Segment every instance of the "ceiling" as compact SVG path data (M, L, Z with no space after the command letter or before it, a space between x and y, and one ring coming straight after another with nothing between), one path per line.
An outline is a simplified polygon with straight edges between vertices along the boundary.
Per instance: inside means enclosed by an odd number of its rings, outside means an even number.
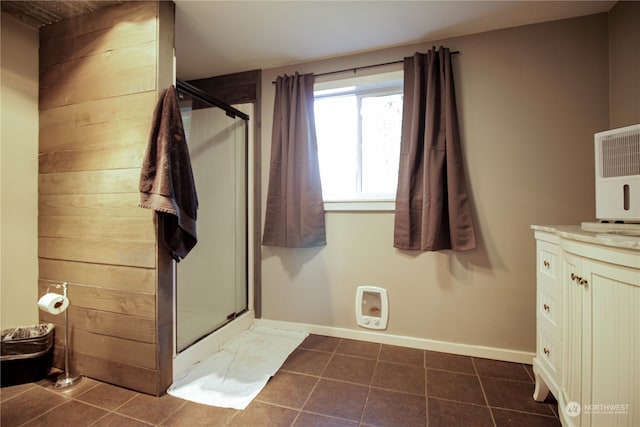
M580 16L609 11L616 1L481 1L399 1L370 0L350 1L326 0L314 1L208 1L176 0L176 38L177 74L180 79L187 80L251 70L277 67L413 43L429 41L521 25ZM90 12L123 1L13 1L1 0L1 10L13 15L36 28L64 18Z
M255 69L264 69L412 43L416 43L533 23L586 15L608 11L616 1L290 1L200 1L176 0L176 49L178 78L186 80Z

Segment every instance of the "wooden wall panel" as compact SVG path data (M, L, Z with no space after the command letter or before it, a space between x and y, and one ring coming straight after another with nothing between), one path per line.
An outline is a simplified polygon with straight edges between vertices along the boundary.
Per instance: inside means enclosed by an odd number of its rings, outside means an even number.
M141 217L153 220L153 211L139 208L138 206L140 199L139 192L133 193L97 194L58 194L50 195L40 194L39 199L39 216L83 216L98 217L102 216L119 217Z
M155 244L142 242L75 239L52 238L40 237L38 253L40 258L65 260L114 265L151 268L155 268Z
M154 212L139 207L138 185L141 165L149 134L153 112L159 92L169 84L165 81L173 72L173 61L168 61L167 52L173 52L174 5L170 2L146 1L126 3L43 27L40 31L39 257L39 297L52 285L67 282L71 305L68 309L71 363L75 372L107 382L152 394L162 394L171 382L172 324L167 322L171 307L172 293L168 286L167 261L158 239ZM57 366L62 366L63 317L41 312L41 321L55 323L57 334L54 359ZM158 74L162 74L162 85L158 84ZM160 276L162 288L159 305Z
M40 258L39 263L39 271L40 279L55 283L67 282L110 289L153 294L155 290L156 272L152 269L112 265L93 264L81 262Z
M155 321L152 319L140 318L132 316L78 307L77 308L73 302L68 309L69 325L72 337L74 331L81 330L101 335L116 337L138 342L155 343ZM63 334L63 316L41 312L41 321L58 325L58 331ZM82 373L91 376L87 372ZM75 350L71 348L72 354Z
M155 107L157 95L155 91L130 94L113 98L100 99L79 104L73 104L42 110L39 115L41 144L46 141L49 131L58 128L65 130L71 128L74 133L76 126L80 128L90 125L104 124L108 126L116 126L124 121L141 119L145 121L149 121L149 111ZM103 127L97 133L107 131Z
M146 143L140 144L131 144L127 146L80 151L43 152L39 157L39 172L44 173L117 169L138 167L142 163L144 150Z
M140 168L134 169L110 170L52 173L44 174L39 174L39 193L44 195L53 194L83 194L106 193L138 193L139 185Z
M144 44L138 44L125 48L106 52L102 54L86 56L71 61L58 63L41 70L40 75L40 89L62 86L69 86L68 82L70 78L74 80L73 86L77 88L85 86L108 86L121 79L113 77L126 72L124 81L128 80L128 75L136 70L155 66L156 54L156 42L152 41ZM104 82L98 85L97 82Z
M157 394L156 389L157 373L154 369L150 369L119 362L108 359L78 353L74 358L76 372L92 372L92 378L105 382L149 394ZM54 366L64 366L64 346L54 346Z
M75 307L80 307L128 315L150 319L155 319L155 295L150 293L135 292L92 286L77 284L69 282L68 287L68 298L72 300ZM56 281L39 280L39 295L44 295L48 289L52 292L60 293L61 291L53 286L60 283Z
M53 47L54 44L59 42L54 38L49 40L42 46L43 52L40 56L40 68L46 68L52 65L67 62L87 56L105 53L114 50L119 50L128 47L129 40L136 40L142 43L147 42L151 42L155 43L155 31L156 23L153 19L140 22L121 23L118 31L114 31L111 27L104 28L93 32L81 34L76 37L66 39L64 44Z
M69 339L69 343L73 345L74 352L85 356L96 357L110 360L114 362L127 364L148 369L154 369L156 364L155 344L129 340L105 335L90 333L79 329L77 330L72 330ZM54 323L55 328L54 341L55 348L59 350L62 356L64 353L64 322ZM61 366L65 366L63 360L62 362ZM63 317L57 316L56 320Z
M155 243L155 228L153 223L147 218L142 217L127 218L68 216L41 216L39 219L39 237L51 237L75 239L99 239L125 241L133 241Z
M143 23L155 19L157 15L157 3L153 1L132 1L116 6L102 9L98 12L58 22L54 24L41 28L40 32L41 46L46 50L54 50L56 55L60 55L59 46L68 44L71 39L103 30L113 30L128 24ZM149 30L155 38L155 28ZM96 51L101 52L97 48Z
M155 78L156 66L147 66L149 67L138 68L128 71L126 79L116 77L109 79L106 83L87 80L81 80L76 84L64 84L52 87L40 89L40 106L45 108L49 108L77 103L104 98L126 95L134 93L155 90L156 86Z

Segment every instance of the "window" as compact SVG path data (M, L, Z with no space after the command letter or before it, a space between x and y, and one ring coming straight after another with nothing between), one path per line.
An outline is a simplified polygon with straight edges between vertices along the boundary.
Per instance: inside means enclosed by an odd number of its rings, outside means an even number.
M321 177L326 210L363 210L393 209L397 184L402 117L402 72L394 72L381 75L315 84L315 115Z

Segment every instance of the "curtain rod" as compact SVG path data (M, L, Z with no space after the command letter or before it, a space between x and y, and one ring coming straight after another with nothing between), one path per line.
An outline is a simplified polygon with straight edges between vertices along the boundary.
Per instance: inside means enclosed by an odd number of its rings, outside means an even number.
M355 73L359 70L374 68L383 66L396 64L403 63L405 59L383 63L368 65L359 67L355 67L351 68L328 72L316 74L313 76L317 77L330 75L343 73L347 72L351 72ZM452 55L459 54L459 51L451 51L450 54ZM274 81L271 83L275 84L276 82Z

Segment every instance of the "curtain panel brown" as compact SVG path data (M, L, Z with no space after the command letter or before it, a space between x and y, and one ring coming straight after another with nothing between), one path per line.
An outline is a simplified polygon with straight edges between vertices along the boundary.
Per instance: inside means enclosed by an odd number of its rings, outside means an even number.
M456 251L470 250L476 247L476 238L469 205L458 126L454 85L450 52L448 48L434 48L425 54L417 53L404 59L404 92L402 134L394 229L394 247L407 250L435 251L449 249Z
M314 115L313 74L300 75L296 72L294 76L279 76L275 83L276 88L274 110L270 167L263 239L262 245L285 247L310 247L326 245L325 222Z

